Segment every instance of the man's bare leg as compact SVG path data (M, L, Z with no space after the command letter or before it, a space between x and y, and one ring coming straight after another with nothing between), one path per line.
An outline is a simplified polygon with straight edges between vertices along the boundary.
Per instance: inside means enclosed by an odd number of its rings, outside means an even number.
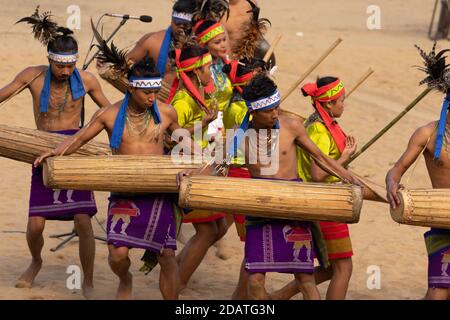
M164 300L177 300L178 298L179 287L180 283L179 270L174 251L173 249L164 249L160 255L158 255L158 261L161 267L160 271L160 275L159 286Z
M299 290L302 292L304 300L320 300L320 295L315 283L314 274L301 273L298 273L294 274Z
M184 289L195 270L197 269L207 252L210 246L216 241L218 233L216 222L212 221L213 222L197 223L193 224L196 231L195 235L193 235L177 257L180 275L180 291Z
M330 283L327 290L326 299L329 300L344 300L346 296L350 279L352 272L352 262L351 258L346 258L342 259L331 260L332 275Z
M245 269L245 258L242 262L239 276L238 283L235 290L232 295L231 299L234 300L247 300L248 298L248 274Z
M116 299L124 300L128 300L132 298L132 275L129 271L130 266L131 262L128 256L129 249L126 247L119 247L117 248L112 245L108 245L109 253L108 261L111 268L114 273L118 276L120 281L117 293L116 295Z
M446 300L450 299L449 288L429 288L424 299L427 300Z
M269 297L265 289L265 274L263 273L249 273L248 278L248 299L253 300L269 300Z
M270 300L288 300L300 292L300 290L296 280L293 280L280 289L274 292L269 294ZM319 267L315 267L314 273L314 277L316 285L320 284L331 279L333 274L332 267L326 268Z
M90 216L87 214L78 214L74 216L74 221L75 229L78 235L79 239L79 255L81 263L83 270L84 278L82 287L84 295L86 299L91 299L93 294L93 274L94 270L95 248L95 241Z
M231 256L231 252L224 239L223 238L226 233L231 225L233 224L234 220L232 215L231 214L227 214L224 218L217 220L216 220L218 231L218 237L217 235L218 240L213 244L216 248L216 256L222 260L226 260L230 258Z
M269 296L270 300L288 300L290 299L297 294L300 293L300 290L296 280L293 280L284 286L280 289L272 293L269 293Z
M28 245L32 258L31 263L25 272L19 278L15 285L16 288L30 288L32 285L35 278L40 270L42 266L42 259L41 254L44 243L43 234L42 236L45 225L45 217L30 217L28 220L26 237Z

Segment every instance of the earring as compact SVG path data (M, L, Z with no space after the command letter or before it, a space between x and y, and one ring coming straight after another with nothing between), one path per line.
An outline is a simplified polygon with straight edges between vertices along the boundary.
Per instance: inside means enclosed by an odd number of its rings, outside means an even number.
M200 79L198 74L196 72L197 79L199 84L199 88L203 88L203 85Z

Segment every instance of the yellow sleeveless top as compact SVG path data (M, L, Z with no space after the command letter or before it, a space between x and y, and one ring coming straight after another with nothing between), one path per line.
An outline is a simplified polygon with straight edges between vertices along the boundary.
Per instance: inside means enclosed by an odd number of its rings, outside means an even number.
M195 100L189 93L184 90L179 90L172 99L171 104L177 112L179 126L183 128L187 128L193 126L195 122L201 122L203 117L205 114L199 106ZM207 126L202 129L202 139L196 140L196 143L204 149L208 146L208 141L204 139L207 130ZM192 139L194 139L194 135L192 135Z
M306 128L307 133L310 138L318 147L323 153L331 158L336 159L340 158L341 154L334 140L325 125L319 122L315 122ZM312 160L309 154L299 147L298 146L297 151L298 174L303 180L308 182L312 181L311 172L311 164ZM338 178L333 176L329 176L322 182L331 183L339 182L341 180Z

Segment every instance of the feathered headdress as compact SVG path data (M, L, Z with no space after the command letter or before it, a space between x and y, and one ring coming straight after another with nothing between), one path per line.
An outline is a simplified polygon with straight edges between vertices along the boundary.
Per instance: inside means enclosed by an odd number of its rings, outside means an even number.
M436 54L435 50L436 46L436 42L435 42L432 49L428 54L418 46L416 44L415 46L419 51L424 63L424 67L416 67L420 70L426 73L427 77L421 81L420 81L419 85L426 84L430 88L445 93L449 90L450 86L450 71L447 67L445 59L444 53L450 51L449 49L442 50Z
M97 43L96 45L99 50L97 57L98 60L104 63L110 63L115 70L124 73L128 72L130 67L126 59L127 50L121 50L116 47L112 41L110 47L108 45L94 25L94 24L91 18L91 25L95 39L96 39Z
M249 59L254 57L255 51L258 45L262 40L269 26L271 26L271 22L265 18L259 18L260 8L251 0L246 1L251 5L252 9L246 12L248 13L252 13L252 18L250 22L244 27L243 33L244 35L240 41L238 41L232 50L237 59Z
M207 20L220 21L226 14L228 20L230 11L229 10L229 5L228 1L224 0L194 0L197 1L197 8L194 14L194 22L200 20Z
M447 115L450 103L450 71L445 61L444 53L450 51L449 49L442 50L436 54L435 49L437 44L435 43L430 53L428 54L416 45L415 47L419 50L420 54L424 61L424 67L418 67L418 69L426 73L427 77L420 82L420 85L425 84L431 89L440 91L446 94L445 98L442 105L440 117L438 124L434 155L434 160L439 160L444 140Z
M25 22L32 25L32 31L34 35L34 38L41 42L45 47L50 42L60 35L67 35L73 33L70 29L58 26L56 22L51 19L52 15L50 11L39 13L40 6L38 5L35 10L35 11L31 16L25 17L17 21L16 24L18 23Z

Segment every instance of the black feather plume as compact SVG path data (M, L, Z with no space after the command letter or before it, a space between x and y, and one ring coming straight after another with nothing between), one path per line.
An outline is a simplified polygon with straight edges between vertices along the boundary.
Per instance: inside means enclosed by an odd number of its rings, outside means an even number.
M194 19L197 21L201 19L206 20L220 21L226 14L228 19L230 14L229 5L228 1L224 0L194 0L197 1L197 8Z
M268 28L271 24L270 20L263 18L259 18L260 8L251 0L246 1L251 5L252 9L246 12L248 13L252 13L252 20L247 23L243 29L242 32L243 35L239 42L232 48L233 53L240 59L245 58L249 59L253 57L258 44L262 41L265 34Z
M251 6L251 10L247 11L247 13L252 13L253 21L255 21L255 22L259 20L260 10L260 8L251 0L246 0L250 5ZM267 18L266 20L268 21ZM270 20L269 23L270 25Z
M126 60L126 56L127 52L126 50L121 50L116 47L112 41L110 48L95 27L93 22L91 18L91 26L96 40L98 44L96 45L99 50L97 57L98 60L104 63L109 63L113 64L114 69L124 71L126 71L128 67Z
M50 19L52 15L50 11L42 12L44 13L39 13L39 5L35 8L35 12L31 16L22 18L15 23L25 22L32 25L32 31L34 35L34 38L38 40L45 45L46 45L56 37L58 33L58 27L56 23Z
M427 53L418 46L416 44L415 46L418 50L423 60L424 66L422 67L417 66L418 69L426 73L427 77L421 81L420 81L419 85L426 84L430 88L446 93L450 88L450 71L446 63L444 54L450 50L448 49L442 50L436 54L435 50L436 48L436 42L435 42L430 53Z

